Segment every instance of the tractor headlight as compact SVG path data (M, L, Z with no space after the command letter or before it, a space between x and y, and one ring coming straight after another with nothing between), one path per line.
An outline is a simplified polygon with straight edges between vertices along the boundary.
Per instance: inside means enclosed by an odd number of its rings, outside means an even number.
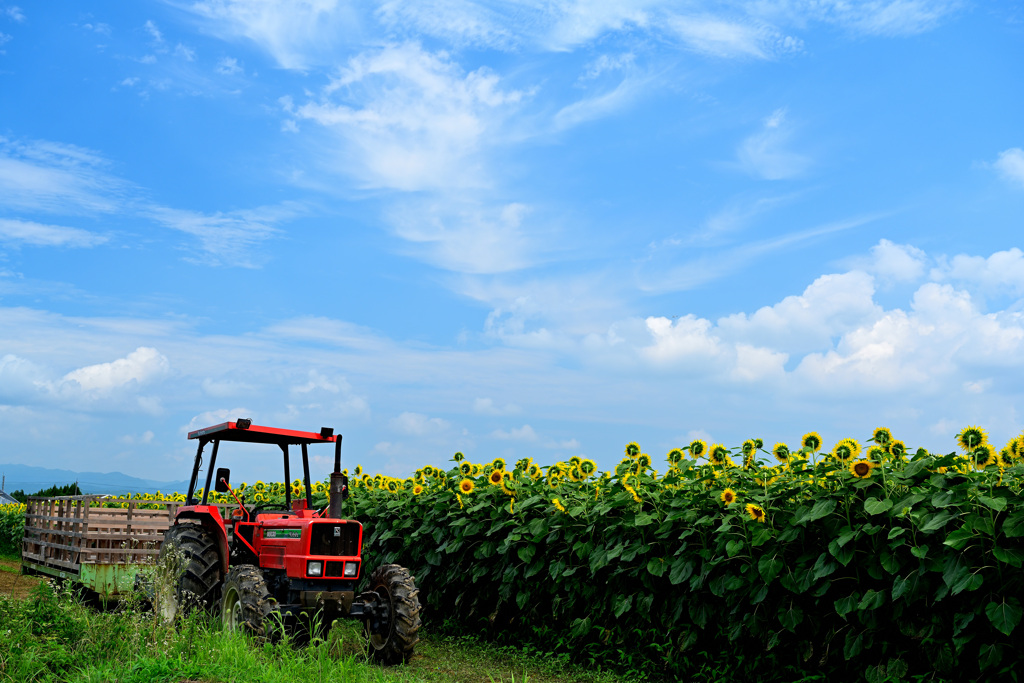
M323 566L322 561L309 561L307 565L307 574L310 576L322 576Z
M357 575L359 564L356 562L346 562L344 568L343 573L345 577L354 577Z

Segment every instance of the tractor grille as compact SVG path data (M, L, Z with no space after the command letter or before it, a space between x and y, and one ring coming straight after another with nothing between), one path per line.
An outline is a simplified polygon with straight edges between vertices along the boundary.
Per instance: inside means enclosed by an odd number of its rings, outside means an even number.
M360 525L355 523L334 524L330 523L320 523L311 525L310 555L339 556L359 556L359 545ZM338 535L335 535L337 529Z

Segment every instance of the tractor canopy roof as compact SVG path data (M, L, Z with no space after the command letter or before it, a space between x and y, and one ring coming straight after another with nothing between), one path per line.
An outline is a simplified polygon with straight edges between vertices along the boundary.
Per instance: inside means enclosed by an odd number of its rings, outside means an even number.
M308 432L276 428L252 424L249 419L239 419L233 422L227 422L190 432L187 439L199 439L206 442L215 440L270 444L280 446L319 443L335 443L341 435L333 435L333 428L323 428L318 432Z

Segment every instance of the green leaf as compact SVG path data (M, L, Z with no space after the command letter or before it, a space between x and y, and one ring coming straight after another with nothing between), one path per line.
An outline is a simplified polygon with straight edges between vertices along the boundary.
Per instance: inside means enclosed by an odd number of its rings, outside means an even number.
M939 529L946 524L949 520L954 518L954 515L947 511L944 510L931 517L919 528L922 533L930 533Z
M632 603L633 598L632 594L627 596L618 596L613 612L614 616L618 618L629 609Z
M766 584L771 583L778 575L784 567L783 561L774 556L763 555L758 562L758 570L762 578Z
M680 556L673 563L669 578L671 584L677 585L688 579L694 570L694 561L688 560L684 557Z
M933 463L934 459L931 456L915 460L905 467L902 473L903 477L909 478L914 476Z
M759 547L771 539L773 534L773 530L765 525L758 524L755 532L753 533L751 541L751 546L755 547Z
M953 504L956 496L953 491L941 491L934 494L931 501L933 507L940 508L946 507Z
M964 546L966 546L970 539L974 537L974 533L970 530L965 528L961 528L953 531L948 534L943 544L960 551Z
M1006 518L1002 525L1002 531L1005 536L1009 538L1024 536L1024 513L1016 513Z
M1011 597L1009 602L1004 598L999 602L989 602L986 608L986 614L994 627L1005 635L1009 636L1022 619L1022 610L1017 601Z
M532 544L527 544L520 547L517 552L518 556L522 562L529 563L533 558L537 548Z
M634 522L634 526L644 526L655 522L656 521L654 517L645 512L639 512L635 517Z
M905 528L899 527L893 527L889 532L887 536L887 540L891 540L903 534L907 531Z
M843 618L857 607L859 600L858 594L855 593L851 595L837 600L834 603L836 612L839 617Z
M663 558L651 558L648 562L646 567L648 572L649 573L654 576L659 577L663 576L668 566Z
M791 602L788 608L783 609L779 614L779 620L783 627L790 631L795 631L796 626L802 622L804 615L802 609L798 606Z
M864 610L869 610L876 609L884 604L885 600L885 593L870 588L864 595L859 604L857 609Z
M848 661L859 655L863 649L863 633L856 633L851 630L846 637L844 647L844 658Z
M911 577L915 574L913 572L905 578L901 577L898 577L894 580L891 595L893 601L897 600L900 597L910 588L911 582Z
M911 553L916 557L920 559L924 559L927 554L928 550L928 546L912 546L911 549Z
M743 550L744 544L742 540L734 540L729 541L726 545L726 550L728 557L733 557Z
M892 508L893 504L892 500L887 498L885 499L879 500L873 497L870 497L865 500L864 507L865 511L870 515L877 515L885 512Z
M854 547L849 545L844 547L840 547L837 540L830 541L828 548L829 552L842 564L846 567L853 558L854 554Z
M999 561L1012 566L1019 569L1024 563L1024 551L1016 548L1005 548L997 546L992 549L993 554Z
M995 498L979 495L977 500L984 505L994 510L999 511L1005 510L1007 503L1006 498Z
M833 499L819 500L808 513L803 518L799 523L804 524L811 522L826 516L834 511L837 502Z
M838 537L837 542L840 547L844 546L850 541L857 537L860 533L860 529L847 529Z

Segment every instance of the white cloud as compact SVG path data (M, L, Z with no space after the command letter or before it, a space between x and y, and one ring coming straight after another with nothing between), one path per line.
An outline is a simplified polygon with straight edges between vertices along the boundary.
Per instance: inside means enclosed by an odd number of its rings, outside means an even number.
M235 421L239 418L247 418L252 419L256 424L255 413L247 408L241 407L240 408L224 409L217 409L206 411L195 416L185 425L180 428L180 432L185 433L231 421Z
M24 22L25 16L22 10L17 6L11 6L4 9L4 13L11 19L16 22Z
M513 203L492 207L451 199L436 199L427 201L402 203L387 213L396 234L409 243L407 250L413 255L441 268L464 273L498 273L521 269L532 264L537 257L535 243L531 234L538 231L523 229L523 223L530 213L529 207L518 203Z
M195 61L196 53L194 49L179 43L175 46L174 55L180 57L189 62Z
M551 441L544 444L545 447L553 450L576 451L580 450L580 443L574 438L572 439L557 441Z
M519 428L512 428L506 431L501 429L494 430L490 435L491 437L499 440L520 441L536 441L538 437L533 428L529 424L525 424Z
M132 434L124 435L118 440L128 445L139 445L152 443L155 437L155 433L151 430L147 430L139 435Z
M580 77L580 81L593 80L605 74L605 73L630 69L634 65L636 58L634 54L630 52L615 55L602 54L596 59L587 64L584 68L584 72Z
M391 419L390 424L391 428L400 433L415 436L435 435L449 430L451 426L449 422L440 418L431 418L423 414L412 412L403 412L398 416Z
M92 151L79 147L41 140L29 141L16 141L0 136L0 206L21 210L34 210L65 213L98 212L111 212L120 207L126 184L107 173L108 162Z
M204 258L188 258L194 261L217 265L224 265L254 268L259 266L264 257L253 255L254 248L278 234L280 230L274 225L293 218L301 212L300 206L292 204L262 207L256 209L214 213L210 215L197 212L163 207L151 207L148 211L150 217L167 227L192 235L198 238L206 254Z
M495 416L517 414L521 412L521 408L517 405L512 403L507 403L503 406L499 406L490 398L478 398L474 400L472 408L474 413L485 415Z
M918 280L923 276L927 257L924 251L911 245L900 245L883 238L880 242L871 249L871 260L864 264L866 270L884 280L898 282L910 282Z
M237 58L225 57L219 61L216 69L218 73L230 76L244 72L242 68L238 63Z
M956 255L951 259L941 258L938 266L931 271L931 278L940 281L952 280L977 288L986 293L993 294L1010 294L1016 296L1024 295L1024 253L1020 248L1014 247L1008 250L995 252L988 257L972 256L964 254Z
M1010 148L1000 153L998 159L993 163L993 167L1007 180L1021 187L1024 187L1024 151L1020 148Z
M778 180L792 178L802 175L811 164L811 160L806 156L786 149L792 135L792 126L786 122L786 110L780 107L766 119L761 130L745 139L738 149L737 154L740 167L749 173L770 180Z
M669 29L692 50L713 56L727 58L750 57L760 59L768 59L778 55L800 51L803 47L802 41L795 37L782 35L772 27L725 19L711 15L687 16L669 16L668 23Z
M170 370L168 359L153 348L140 347L123 358L110 362L83 367L68 373L64 376L63 381L77 383L83 390L104 392L132 383L142 384L164 375Z
M140 79L137 77L127 77L120 82L120 86L132 87L139 83Z
M90 247L107 242L107 237L79 229L61 226L41 224L33 222L0 218L0 242L41 246Z
M348 390L348 384L343 380L337 381L333 381L315 370L309 370L309 381L305 384L293 387L292 391L296 393L308 393L319 390L337 394L343 389Z
M294 106L288 98L283 103L286 111L298 118L316 121L334 134L339 145L329 163L358 179L365 186L411 190L482 186L488 184L479 151L499 143L501 123L513 113L525 94L519 90L502 90L498 76L485 66L466 74L446 53L429 53L413 42L366 52L351 59L323 91L320 101Z
M207 29L224 38L243 37L249 39L271 54L283 68L303 70L314 64L328 62L333 54L335 46L352 42L359 37L360 19L352 6L337 0L203 0L190 3L188 9L206 20Z
M164 42L162 33L160 31L152 20L147 20L143 28L151 37L154 43L160 44Z
M386 0L380 3L376 11L376 16L385 26L398 33L415 32L443 39L457 46L477 46L495 49L513 49L519 42L519 38L515 33L509 16L498 7L460 0L423 0L413 3L396 0Z

